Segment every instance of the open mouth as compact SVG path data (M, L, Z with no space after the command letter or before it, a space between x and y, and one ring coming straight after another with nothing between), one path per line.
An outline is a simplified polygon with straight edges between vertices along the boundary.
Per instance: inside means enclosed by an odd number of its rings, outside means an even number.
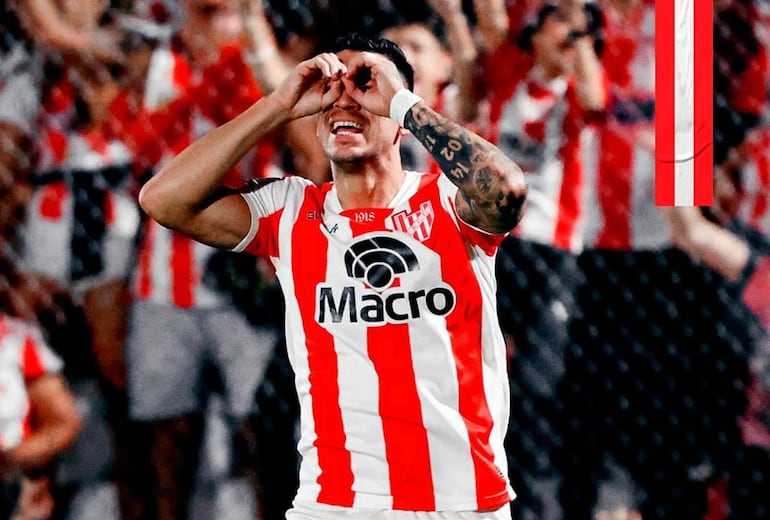
M332 135L348 135L359 134L363 132L363 126L355 121L340 120L332 123Z

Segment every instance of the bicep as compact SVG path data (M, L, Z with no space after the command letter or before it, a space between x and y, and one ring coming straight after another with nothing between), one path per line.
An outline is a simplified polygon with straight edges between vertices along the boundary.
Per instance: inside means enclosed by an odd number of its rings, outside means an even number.
M250 230L251 216L248 206L240 194L231 192L227 194L218 196L201 210L190 217L188 221L177 227L177 230L199 242L212 246L224 249L231 249L241 242Z

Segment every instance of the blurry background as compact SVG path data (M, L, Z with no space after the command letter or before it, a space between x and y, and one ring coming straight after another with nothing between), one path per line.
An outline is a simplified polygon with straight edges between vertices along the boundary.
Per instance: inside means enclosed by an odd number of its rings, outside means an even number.
M400 45L416 69L416 91L438 110L476 129L522 165L531 183L526 218L498 254L499 314L508 343L512 409L507 444L511 479L519 497L512 506L515 519L770 519L770 345L770 123L768 105L770 1L714 0L714 166L716 202L712 208L655 208L654 203L654 2L646 0L402 0L24 0L4 0L0 22L0 314L35 323L59 358L84 422L77 441L44 470L49 479L40 494L24 498L15 518L98 519L282 519L297 486L297 405L283 339L280 291L267 262L205 248L148 221L135 203L139 187L163 162L208 130L228 120L280 84L286 70L349 31L384 35ZM258 178L303 175L320 184L330 180L327 162L315 141L313 120L294 122L252 151L228 177L230 187ZM404 166L425 172L436 166L408 137L403 144ZM0 463L1 480L18 479Z

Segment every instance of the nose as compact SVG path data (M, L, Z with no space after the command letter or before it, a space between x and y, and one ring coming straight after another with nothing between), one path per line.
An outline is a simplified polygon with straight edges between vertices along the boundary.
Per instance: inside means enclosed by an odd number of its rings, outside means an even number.
M348 88L344 88L341 96L334 102L333 106L338 109L345 110L360 109L361 107L350 95L347 89Z

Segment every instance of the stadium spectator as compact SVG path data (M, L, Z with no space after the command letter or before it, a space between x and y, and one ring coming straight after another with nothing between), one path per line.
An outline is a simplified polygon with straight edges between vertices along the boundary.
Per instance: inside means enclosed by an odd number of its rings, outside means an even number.
M47 345L40 330L32 323L12 317L13 308L9 286L4 284L0 289L0 518L7 520L14 518L49 518L55 508L50 489L50 480L54 476L53 467L58 457L73 443L80 429L80 416L75 406L74 400L61 373L62 362Z
M586 279L578 294L579 318L571 325L573 341L578 344L567 353L567 368L573 370L573 355L585 348L587 362L595 362L596 357L590 350L591 345L583 345L580 331L590 326L599 327L599 336L608 342L615 341L607 334L616 324L611 318L603 318L604 306L595 306L585 299L595 291L609 299L614 289L622 290L629 286L607 287L594 278L616 269L623 258L621 251L655 250L668 244L669 231L663 218L654 206L654 4L646 0L603 0L597 3L601 7L604 46L601 61L607 80L607 106L604 117L593 126L594 135L583 151L585 194L585 219L582 232L585 246L579 257L579 265ZM559 433L563 435L560 466L564 468L565 478L560 499L564 510L587 519L592 511L597 515L612 515L614 511L625 509L629 514L638 514L641 492L632 472L608 453L597 454L585 468L595 472L590 479L572 470L582 446L575 438L599 436L595 422L580 421L580 432L565 418L562 423L566 427ZM586 406L574 403L565 407L564 417L577 418ZM654 256L639 255L634 261L641 265L654 260ZM568 394L573 375L568 373L564 387ZM600 452L603 443L593 443Z
M510 376L512 389L511 424L506 446L514 485L521 497L512 505L515 518L561 518L556 497L560 478L553 460L558 442L557 419L560 413L555 392L563 373L565 351L569 344L569 324L578 311L574 296L582 281L576 254L581 250L584 213L583 147L595 119L602 114L605 104L604 76L597 54L601 47L601 22L594 4L565 1L541 5L532 22L519 31L511 24L507 38L494 38L500 45L482 57L483 69L476 92L485 94L478 102L488 105L480 124L488 139L522 167L530 184L530 195L522 222L512 238L502 244L498 275L502 326L513 342ZM499 12L503 7L501 1L476 1L477 14Z
M498 243L519 219L526 186L518 167L483 139L436 113L411 91L413 74L403 54L390 41L351 36L340 40L334 50L298 64L280 87L232 121L196 141L143 187L139 200L150 216L203 242L271 257L282 283L287 309L286 331L302 412L300 488L288 518L415 518L419 517L510 518L508 502L514 497L506 479L503 440L508 398L504 343L496 321L492 259ZM303 178L288 178L236 193L218 194L224 174L246 151L284 121L320 112L317 133L331 161L335 183L319 189ZM418 175L401 169L398 139L404 126L432 150L447 175Z
M750 124L745 124L738 144L719 155L724 161L715 168L715 204L709 208L667 208L665 214L674 232L677 246L689 254L693 259L720 274L734 286L732 305L749 309L754 320L761 328L748 360L749 377L745 383L746 405L738 421L743 445L710 490L721 507L722 516L731 519L758 519L767 515L766 497L770 488L765 480L757 477L770 470L770 330L770 309L767 304L770 290L767 283L770 249L770 230L767 203L770 193L768 175L770 162L767 145L770 134L768 119L770 108L767 97L768 73L765 53L756 46L748 44L755 52L743 74L721 78L721 85L729 79L733 89L746 92L740 104L746 108L737 110L745 115L753 114ZM744 9L751 10L757 6L725 3L718 14L731 20L727 27L748 27L737 23L736 16ZM759 43L762 24L758 21L742 39ZM752 84L746 84L746 76L753 76ZM734 110L739 105L729 103Z
M232 457L230 438L252 411L255 394L278 337L271 328L254 326L232 300L231 294L221 288L216 265L225 265L221 253L146 219L136 266L133 275L133 303L130 315L126 351L130 418L147 427L145 453L133 463L149 472L136 485L135 493L146 498L145 511L136 510L130 518L187 519L199 502L214 508L231 506L220 501L222 486L231 477L229 465L217 466L217 459ZM244 36L242 14L237 0L187 0L182 3L183 23L167 43L156 48L150 60L143 100L144 117L132 129L131 148L152 173L196 138L230 119L261 96L261 90L244 59L241 43ZM273 164L274 143L266 139L234 168L224 183L236 186L249 179L283 174ZM224 423L224 440L211 438L209 425ZM219 443L216 454L210 453L208 440ZM228 514L218 510L201 513L215 516ZM254 504L254 485L249 490Z
M284 37L281 42L277 37L272 24L265 11L262 0L241 0L241 7L244 19L246 48L245 57L252 69L263 91L268 93L278 86L288 73L292 66L312 55L320 43L318 21L314 20L294 29L291 37ZM277 152L285 157L282 168L291 172L299 171L319 186L331 179L328 162L318 142L306 137L313 134L315 126L315 119L310 117L290 122L281 129L281 136L277 140L285 145Z
M113 41L96 26L81 27L82 21L91 19L84 12L92 3L71 4L69 12L64 12L61 5L53 0L17 1L4 2L0 10L0 30L3 36L0 40L0 75L3 79L0 89L0 186L5 187L12 183L14 175L28 173L32 163L28 151L30 147L29 138L35 134L34 124L40 109L41 91L45 79L43 65L47 59L80 59L81 53L108 57L119 61L120 55Z
M725 302L725 284L671 246L671 231L654 203L654 18L654 4L645 0L606 0L599 2L605 19L605 51L601 58L609 80L609 106L586 160L589 203L585 235L586 247L578 261L587 282L579 294L580 318L572 323L573 347L567 358L567 371L560 398L564 403L563 468L582 468L567 472L561 495L563 507L578 518L589 518L605 493L628 495L643 517L700 517L705 514L708 483L727 461L718 454L731 451L738 439L733 424L741 399L734 386L742 376L742 352L751 343L741 326L742 317ZM721 425L694 439L673 424L679 420ZM638 426L643 423L659 424L655 432ZM730 334L709 328L718 321ZM717 407L705 394L720 394ZM698 329L682 328L683 323L699 323ZM617 432L607 440L602 431Z
M764 243L757 244L750 235L744 235L733 227L729 228L707 217L699 207L684 207L667 209L666 215L676 232L677 244L697 261L704 264L735 284L735 303L747 306L764 332L758 338L749 363L750 377L746 383L746 407L738 421L744 446L734 452L733 462L719 476L727 480L727 486L721 490L724 517L732 519L760 519L767 515L766 495L770 488L767 482L756 476L765 474L770 468L770 346L770 309L767 305L770 288L767 283L770 266L766 234L762 237Z
M10 279L16 278L17 301L28 308L27 319L38 316L52 346L64 360L66 373L79 407L90 412L83 415L83 429L72 447L63 454L53 489L57 497L57 515L66 514L69 497L63 487L70 485L78 487L91 477L107 479L106 467L114 447L107 432L99 441L100 450L80 451L79 446L92 441L93 427L108 432L105 417L92 413L103 398L96 381L118 385L123 374L121 331L125 329L126 281L119 279L131 261L134 237L139 214L134 198L118 188L126 149L111 139L111 102L119 90L113 74L120 70L124 57L118 37L98 2L64 3L37 1L12 3L14 16L19 22L18 40L29 53L23 69L36 80L14 94L16 100L30 100L26 124L30 130L27 145L21 150L26 166L13 169L13 190L19 195L15 209L22 227L8 237L6 254L15 271L2 273ZM30 197L29 180L35 189ZM113 218L105 223L107 213Z

